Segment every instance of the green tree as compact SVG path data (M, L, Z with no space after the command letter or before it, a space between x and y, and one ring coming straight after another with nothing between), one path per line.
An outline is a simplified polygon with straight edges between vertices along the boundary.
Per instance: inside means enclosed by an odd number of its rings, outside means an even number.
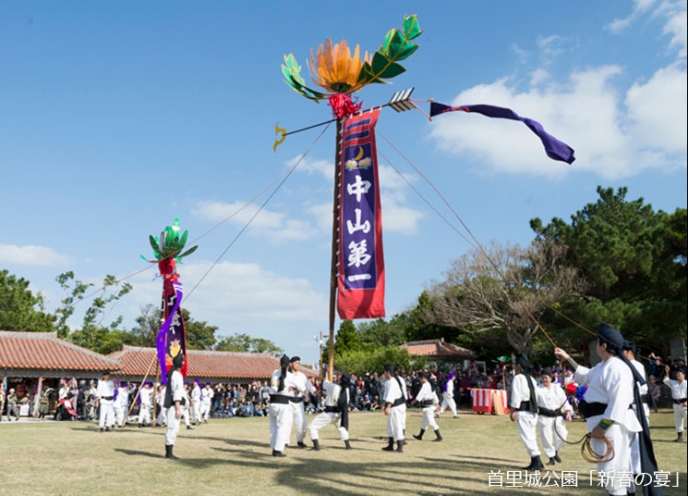
M105 324L104 321L111 309L118 301L132 290L132 286L126 282L118 288L120 282L112 275L107 275L104 279L102 287L98 291L98 295L94 297L84 314L81 328L70 332L65 320L74 313L74 306L86 298L85 292L93 284L86 284L78 280L73 282L74 286L72 288L69 282L74 280L73 271L59 275L57 279L69 295L63 299L63 306L58 309L59 321L58 333L62 333L75 344L104 354L119 350L125 342L134 342L125 331L120 329L123 318L119 316L109 324Z
M641 198L634 200L627 200L627 188L619 188L616 193L610 188L597 187L599 199L572 215L570 224L556 217L546 226L538 218L531 220L531 226L540 239L550 239L568 246L566 264L579 269L589 284L585 297L562 305L562 313L589 329L595 330L599 321L605 321L620 329L626 337L642 345L657 348L674 336L686 334L686 210L679 208L672 214L655 210ZM569 328L571 336L581 335L573 331L573 326L559 317L554 317L552 321L562 328Z
M355 325L351 320L343 320L335 336L334 349L335 355L340 355L348 351L355 351L359 350L361 346L360 341L360 337Z
M407 322L400 315L395 315L388 322L383 319L379 319L359 324L357 328L360 343L364 347L374 347L391 345L396 346L403 344L406 340L406 328Z
M187 349L211 350L215 345L217 341L215 334L219 328L217 326L213 326L204 321L197 321L193 320L188 310L182 308L182 314L184 321L186 332L186 345Z
M335 356L334 364L336 369L341 372L352 374L362 375L366 372L371 372L375 371L382 373L385 364L393 364L407 371L420 369L426 366L427 362L424 358L412 358L406 350L393 345L389 345L370 349L366 349L348 350Z
M231 336L225 337L220 340L214 349L221 351L246 352L263 353L271 353L277 355L283 353L283 349L279 347L273 342L267 339L261 338L255 338L245 334L236 333Z
M162 312L159 306L148 304L141 308L141 314L135 320L136 324L134 328L129 332L133 335L135 346L152 347L156 346L156 338L162 323Z
M29 289L30 282L23 278L18 278L3 269L0 273L0 330L15 331L36 331L41 332L52 331L55 317L45 312L43 298L41 294L34 295Z

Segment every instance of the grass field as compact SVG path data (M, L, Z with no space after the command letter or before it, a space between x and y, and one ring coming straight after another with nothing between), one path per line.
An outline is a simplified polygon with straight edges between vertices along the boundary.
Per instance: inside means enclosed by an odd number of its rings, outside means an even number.
M492 495L604 495L605 490L590 485L589 473L594 467L581 459L579 446L567 446L561 454L563 463L553 468L557 477L562 470L579 472L578 487L507 487L507 471L517 471L529 462L515 426L506 416L479 415L466 411L457 420L447 416L439 421L445 442L434 444L432 432L421 443L410 436L419 430L420 411L409 410L407 425L409 442L403 454L382 452L386 418L379 412L355 413L350 416L353 451L346 451L332 425L321 431L322 451L287 449L288 458L272 458L269 446L268 420L264 418L214 420L191 431L182 428L174 451L182 460L175 462L164 459L164 429L127 427L111 433L97 433L97 424L77 422L0 422L0 495L16 495L228 495L252 496L271 493L281 495ZM667 496L686 494L686 445L671 442L675 437L672 412L666 410L652 416L652 434L660 469L671 473L671 485L675 485L678 472L679 487L664 489ZM570 439L577 440L586 432L584 422L569 423ZM504 474L493 479L493 486L488 485L489 472L499 470ZM548 483L559 482L553 476Z

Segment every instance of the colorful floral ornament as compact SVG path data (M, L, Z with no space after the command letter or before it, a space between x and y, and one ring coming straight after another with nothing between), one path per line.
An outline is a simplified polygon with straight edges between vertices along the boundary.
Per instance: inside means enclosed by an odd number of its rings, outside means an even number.
M384 83L406 71L398 62L406 59L417 50L418 45L410 42L421 34L416 15L404 17L402 30L394 29L390 30L384 40L381 48L370 57L366 53L361 59L359 46L355 46L353 58L345 39L333 46L329 38L324 45L320 45L314 58L311 50L311 78L315 84L324 89L327 93L308 88L300 73L301 69L293 54L285 55L282 70L286 82L293 90L307 98L318 102L334 94L349 95L358 91L369 83Z
M181 259L195 252L198 247L197 245L182 253L186 244L189 231L185 231L180 237L179 232L180 232L179 219L175 218L173 226L168 226L161 232L160 237L149 236L150 244L153 250L156 261L171 260L181 261ZM141 256L144 260L148 261L142 254Z

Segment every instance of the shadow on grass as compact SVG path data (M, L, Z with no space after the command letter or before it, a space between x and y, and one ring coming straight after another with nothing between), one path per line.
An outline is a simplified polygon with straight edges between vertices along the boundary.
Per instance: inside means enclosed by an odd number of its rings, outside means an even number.
M119 448L115 448L114 451L125 454L131 456L139 456L159 459L164 458L162 453L153 453L144 451L125 449Z

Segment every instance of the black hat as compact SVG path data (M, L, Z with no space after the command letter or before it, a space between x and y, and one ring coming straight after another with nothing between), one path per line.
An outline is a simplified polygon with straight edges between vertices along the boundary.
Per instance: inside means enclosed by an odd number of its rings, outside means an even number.
M351 384L351 380L349 375L347 374L342 374L340 377L339 382L340 386L345 387L349 387Z
M677 368L677 372L681 372L685 375L688 368L687 366L683 365L684 366L680 366Z
M548 376L551 378L553 375L552 369L548 367L546 368L544 368L541 373L541 376Z
M396 366L392 364L387 364L384 366L384 370L385 372L389 372L393 375L396 371Z
M295 356L290 359L290 363L292 363L298 361L299 361L300 363L301 359L299 356Z
M524 370L528 368L530 364L530 362L527 353L523 352L519 352L516 358L516 364L520 365Z
M623 347L623 351L630 351L636 354L636 346L634 342L624 340Z
M285 354L284 353L280 360L280 365L282 368L286 368L289 364L290 362L290 358Z
M597 337L600 341L607 344L607 350L619 354L623 348L624 338L620 332L611 326L603 322L599 325Z

